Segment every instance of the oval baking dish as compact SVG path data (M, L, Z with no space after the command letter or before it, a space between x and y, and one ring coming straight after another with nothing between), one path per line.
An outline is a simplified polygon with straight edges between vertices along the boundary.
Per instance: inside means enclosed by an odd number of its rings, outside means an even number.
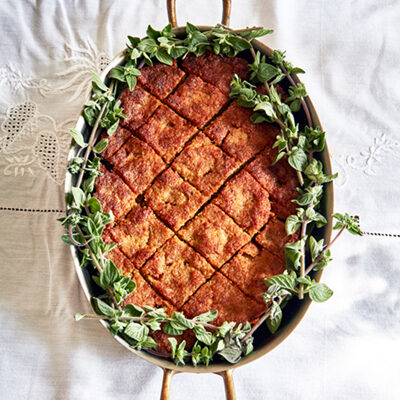
M189 365L183 366L177 366L172 361L158 357L144 351L135 350L121 337L115 336L116 340L136 355L164 369L164 379L161 399L169 399L170 380L174 373L184 372L203 373L216 373L223 376L228 400L235 398L231 373L233 369L250 362L266 354L278 345L292 332L303 317L311 302L308 298L301 301L294 299L285 307L285 314L279 331L272 336L264 325L254 333L254 351L234 365L222 362L214 362L208 366L201 365L194 367ZM316 235L324 239L325 243L329 243L332 229L333 197L333 186L330 182L325 188L324 195L321 202L321 212L326 218L328 222ZM81 269L77 249L71 245L72 254L77 274L85 294L89 302L95 290L89 271ZM180 39L185 33L185 27L177 27L174 1L170 0L168 4L169 19L173 27L173 31ZM101 75L102 80L107 84L107 75L112 69L125 63L123 52L115 57ZM319 160L323 163L326 174L331 174L331 168L328 149L326 147L319 155ZM310 98L306 96L305 101L310 112L313 125L322 127ZM267 56L272 55L272 50L258 40L252 40L253 48ZM76 125L75 129L87 136L89 129L82 114ZM223 24L226 25L229 19L230 9L230 1L224 0ZM67 172L65 188L66 193L70 193L73 183L73 176ZM76 156L77 148L71 148L69 155L69 160ZM318 281L323 271L319 271L313 274L313 278ZM197 26L200 31L211 30L211 26ZM101 320L102 325L108 329L110 325L106 320ZM292 76L296 83L300 82L296 75Z

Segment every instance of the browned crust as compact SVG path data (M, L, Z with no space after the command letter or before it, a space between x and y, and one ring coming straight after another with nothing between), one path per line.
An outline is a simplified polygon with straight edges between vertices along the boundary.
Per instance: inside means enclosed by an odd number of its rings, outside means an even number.
M181 307L194 292L201 285L213 274L214 270L205 259L178 238L174 237L165 243L143 267L141 271L146 278L158 292L178 307Z
M162 105L155 112L148 122L139 129L136 133L138 137L139 137L149 144L157 153L163 157L165 161L170 162L183 147L186 142L196 133L197 129L166 106Z
M244 229L251 235L257 232L268 220L270 213L270 205L268 192L248 173L243 170L229 181L227 183L217 197L212 201L220 207L229 215Z
M208 197L204 196L195 188L190 183L186 182L175 172L170 168L160 175L145 194L145 198L147 203L172 229L177 230L186 222L193 217L199 208L204 204Z
M124 113L127 117L126 119L121 119L121 125L133 131L137 129L146 122L160 104L160 103L156 98L139 86L137 84L135 88L131 93L128 87L123 91L119 97Z
M198 251L217 269L225 262L238 250L245 244L250 241L250 236L239 228L233 220L220 209L213 204L209 204L192 220L181 229L177 234L186 241Z
M150 208L142 208L137 205L130 213L127 218L123 220L117 225L109 230L112 237L124 253L132 262L137 268L141 268L145 261L151 257L159 247L161 247L169 238L173 236L173 232L157 219L153 212Z
M250 118L253 113L252 109L242 107L238 105L236 101L228 106L226 110L219 115L204 131L216 144L220 145L228 134L234 129L242 127L250 127L254 124L250 120Z
M114 215L115 219L119 219L128 213L131 208L135 206L135 195L119 176L112 172L110 172L102 165L100 169L102 175L98 176L95 181L95 193L92 195L99 200L102 206L104 212L110 212Z
M281 219L285 219L290 215L296 213L296 205L290 200L297 198L297 193L296 188L298 184L296 173L289 165L285 159L282 159L275 164L272 163L278 153L277 150L267 147L256 159L245 168L270 194L272 211Z
M298 241L298 234L288 236L285 229L285 223L276 218L272 218L259 234L254 238L260 245L281 259L285 261L285 247L286 243L292 243Z
M143 67L141 70L141 75L137 78L139 83L147 90L155 96L162 100L168 96L179 83L181 81L185 74L181 69L177 68L177 63L175 59L172 66L161 63L156 64L152 66Z
M237 74L242 79L246 79L249 72L248 63L245 59L237 57L220 57L211 52L208 52L200 57L190 53L182 62L182 67L187 71L198 76L207 82L215 86L223 93L229 95L230 91L230 84L234 75Z
M136 287L132 293L124 300L124 305L129 304L134 304L140 307L147 306L155 308L165 308L172 313L173 306L168 302L157 294L150 284L145 280L141 274L128 259L118 248L114 248L114 249L106 253L105 257L113 261L117 268L120 269L123 274L130 277L135 281Z
M255 124L248 128L242 127L232 129L230 133L226 137L222 145L222 147L226 152L239 161L244 162L248 160L262 150L268 145L272 145L279 132L278 128L270 124L255 125Z
M226 154L219 148L213 144L204 134L200 133L190 144L185 147L181 154L177 157L171 167L204 194L208 196L218 190L223 183L238 167L238 163Z
M205 125L222 107L230 98L226 95L225 95L212 85L205 82L195 75L189 75L173 94L166 99L166 103L180 114L191 121L196 126L201 127Z
M258 302L263 303L262 294L267 290L264 279L273 275L283 273L285 269L285 262L281 259L277 257L266 249L259 248L253 243L249 243L240 250L238 254L221 269L221 272L238 285L241 290Z
M115 165L114 169L120 174L135 194L141 194L151 183L158 174L165 168L165 164L162 160L148 144L133 136L110 158L110 162Z
M130 262L124 254L116 247L111 250L105 253L104 256L108 259L114 262L117 268L121 270L122 273L126 276L131 276L131 275L135 269L134 265ZM107 226L102 235L103 242L107 244L111 244L115 243L115 242L111 235L109 226L108 228Z
M100 155L100 157L108 161L115 152L119 150L122 146L132 135L130 131L126 129L121 126L119 126L114 134L110 137L105 131L102 135L102 139L108 139L108 144L106 148Z
M267 146L272 146L279 132L278 128L274 125L265 123L257 124L253 123L250 118L253 113L251 109L247 109L240 106L235 101L217 118L206 128L205 133L218 144L222 144L222 148L229 154L236 159L242 162L246 161L261 151Z
M255 301L246 295L221 274L217 272L214 276L197 291L189 300L182 309L186 315L190 318L205 312L212 310L218 310L218 317L212 322L218 326L225 321L229 322L234 321L238 323L242 323L255 321L258 316L265 310L265 306Z

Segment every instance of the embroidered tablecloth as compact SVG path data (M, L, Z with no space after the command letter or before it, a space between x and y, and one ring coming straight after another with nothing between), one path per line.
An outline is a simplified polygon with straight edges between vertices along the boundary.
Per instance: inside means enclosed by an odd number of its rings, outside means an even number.
M69 250L60 240L62 229L56 221L64 209L63 188L67 152L70 142L68 130L73 127L90 87L90 69L99 73L124 46L126 35L143 36L149 22L158 29L167 24L164 1L117 0L113 1L9 1L0 2L0 107L1 119L0 142L0 303L0 395L2 399L156 399L160 392L161 370L134 356L120 345L96 322L74 322L73 313L90 311L76 277ZM398 67L400 59L400 1L289 1L235 0L233 4L231 26L236 28L257 25L275 29L275 35L262 39L271 47L286 50L288 59L307 71L304 81L326 131L334 169L341 174L335 185L335 210L360 216L362 230L400 233L399 197L400 132L398 121L400 106ZM295 332L273 352L234 373L238 399L400 399L400 348L399 239L367 236L362 238L348 236L333 248L334 259L323 278L335 292L333 298L323 305L314 304ZM172 399L223 399L223 384L218 376L181 374L173 378ZM196 24L214 24L218 22L221 7L218 1L178 1L178 16L181 22L188 20Z

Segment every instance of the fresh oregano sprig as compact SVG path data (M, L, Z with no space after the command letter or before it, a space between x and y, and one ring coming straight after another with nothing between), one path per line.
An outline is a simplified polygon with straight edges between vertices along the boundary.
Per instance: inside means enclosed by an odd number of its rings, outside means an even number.
M190 359L195 366L201 363L208 365L216 355L232 363L236 362L244 355L249 354L252 350L252 337L241 343L241 341L251 329L249 322L244 325L224 322L220 327L210 323L218 316L217 311L211 311L199 315L192 319L188 319L181 312L175 312L169 317L163 308L157 309L146 306L140 307L130 304L126 305L120 312L116 310L103 301L97 298L93 298L92 303L96 315L76 314L76 320L87 319L105 319L109 321L112 335L121 334L135 350L156 348L157 344L150 335L154 331L162 330L170 336L169 340L172 351L171 358L178 364L184 365ZM184 340L179 344L174 336L182 335L186 330L191 330L196 337L196 341L191 351L186 351L186 341Z
M334 293L326 284L317 282L308 275L313 271L317 271L326 267L331 258L330 249L335 242L342 234L345 230L355 235L362 235L357 219L345 214L334 213L333 216L337 221L336 225L332 228L339 231L335 237L328 245L324 246L322 238L318 243L311 235L310 248L312 262L306 269L303 277L299 277L296 271L288 269L282 274L276 275L265 279L265 283L268 288L263 297L267 307L266 311L243 339L245 342L265 321L269 330L273 335L278 330L282 321L282 309L293 296L298 296L299 292L299 284L303 285L303 293L308 295L311 300L317 302L323 302L328 300ZM286 248L291 247L291 244L287 244ZM296 258L299 256L292 256Z

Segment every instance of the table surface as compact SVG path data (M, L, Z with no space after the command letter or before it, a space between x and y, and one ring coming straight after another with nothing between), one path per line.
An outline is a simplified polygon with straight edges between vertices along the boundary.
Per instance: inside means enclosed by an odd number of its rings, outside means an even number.
M64 208L63 189L66 155L70 141L68 130L74 125L90 85L90 70L101 71L111 58L124 47L127 35L143 36L148 23L159 29L167 23L165 1L12 1L0 2L0 124L0 267L0 391L2 399L121 399L157 399L160 391L161 370L134 356L120 345L96 322L73 322L73 313L90 311L77 280L68 248L60 243L62 229L56 219ZM262 40L271 47L286 50L288 59L308 72L303 78L327 134L334 170L341 174L335 185L335 210L360 216L362 230L400 233L399 197L400 131L398 124L400 97L398 70L400 58L400 1L331 1L289 0L285 1L237 0L233 2L231 26L237 28L256 25L274 29L276 33ZM322 278L336 292L328 303L313 305L295 332L272 353L234 372L238 399L400 399L400 349L399 238L347 237L333 247L334 260ZM172 399L223 399L223 385L219 376L182 374L173 378ZM178 20L210 25L218 22L221 7L218 1L178 1Z

